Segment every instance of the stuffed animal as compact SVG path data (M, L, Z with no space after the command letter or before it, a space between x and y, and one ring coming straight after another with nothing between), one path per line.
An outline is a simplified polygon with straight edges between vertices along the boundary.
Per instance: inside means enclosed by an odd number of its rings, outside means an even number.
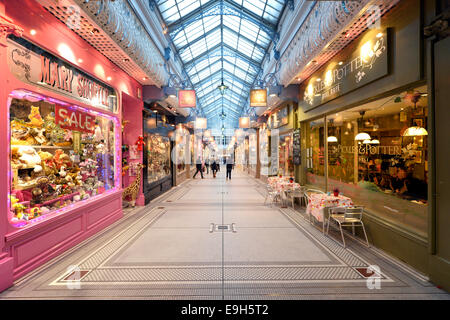
M35 127L40 127L42 126L44 122L41 116L39 111L39 107L31 106L31 111L28 117L30 120L30 124Z
M142 151L143 150L144 140L143 136L139 136L136 142L135 143L137 146L138 151Z
M47 139L44 134L45 130L44 128L39 128L41 129L36 128L32 128L30 131L31 136L38 142L36 143L43 144L47 143Z
M37 142L30 133L30 129L25 121L13 120L10 122L11 128L11 144L16 145L35 145L38 143Z
M41 164L41 159L39 155L33 147L29 146L21 146L18 148L19 160L23 162L29 167L33 167Z
M94 141L98 142L104 139L101 128L97 125L95 128L94 135Z

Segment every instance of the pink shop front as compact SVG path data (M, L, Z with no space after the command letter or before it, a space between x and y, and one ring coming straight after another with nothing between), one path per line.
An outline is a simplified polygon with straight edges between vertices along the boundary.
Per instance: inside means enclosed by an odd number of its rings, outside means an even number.
M24 24L38 23L41 31L45 30L53 34L58 40L45 40L44 45L27 34L28 25L20 25L20 16L14 17L17 8L12 7L8 13L8 5L1 20L16 18L11 23L10 34L2 38L0 49L2 79L0 95L1 106L0 131L2 149L0 183L0 292L11 285L14 281L109 225L122 217L121 160L121 95L136 89L138 85L123 72L113 72L114 65L83 41L65 30L63 25L50 17L44 22L46 12L42 11L32 19L27 18ZM63 55L69 50L76 58L75 62ZM103 76L97 76L94 68L103 68ZM61 43L68 44L66 51L60 51ZM132 89L118 91L114 85ZM83 60L88 62L81 68ZM45 39L52 39L49 33ZM115 78L112 82L109 74Z

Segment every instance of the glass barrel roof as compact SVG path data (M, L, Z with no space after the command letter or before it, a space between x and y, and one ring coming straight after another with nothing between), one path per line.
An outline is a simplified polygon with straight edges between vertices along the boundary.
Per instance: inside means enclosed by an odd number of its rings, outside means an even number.
M286 0L158 0L157 3L161 14L167 26L169 34L175 46L197 94L199 104L208 119L208 127L222 127L222 120L217 116L224 110L226 117L223 123L228 128L238 127L238 119L247 102L250 90L260 70L262 61L269 46L275 36L277 24L285 5ZM223 74L223 83L229 87L222 97L217 88L221 83Z

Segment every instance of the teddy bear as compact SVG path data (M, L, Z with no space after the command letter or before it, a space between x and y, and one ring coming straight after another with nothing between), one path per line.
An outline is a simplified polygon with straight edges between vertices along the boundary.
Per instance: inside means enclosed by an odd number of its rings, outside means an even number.
M10 124L11 126L11 144L14 145L35 145L38 143L30 133L30 129L25 122L17 120L12 120Z
M39 155L33 147L29 146L21 146L18 148L19 160L21 161L27 165L27 167L34 167L41 164L41 159Z
M35 127L40 127L42 126L44 122L41 116L39 111L39 107L31 106L31 110L29 115L28 117L30 121L30 124Z
M36 143L43 144L47 143L47 139L44 134L45 130L44 128L39 128L41 129L36 128L32 128L30 131L31 136L38 142Z

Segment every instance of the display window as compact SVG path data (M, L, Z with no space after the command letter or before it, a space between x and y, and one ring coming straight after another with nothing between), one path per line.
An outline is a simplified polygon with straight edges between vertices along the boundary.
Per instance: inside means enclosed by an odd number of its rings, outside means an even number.
M148 184L162 179L171 176L170 155L171 151L170 144L170 138L156 134L149 134L147 137L147 165L148 175L147 173Z
M345 195L351 197L354 203L365 206L366 211L425 237L427 233L428 175L427 116L428 112L427 99L427 88L424 86L347 110L307 123L308 138L307 171L307 184L329 191L337 188ZM328 161L324 156L326 142L328 146ZM327 171L327 179L323 178Z
M284 176L289 176L294 177L293 150L293 142L292 133L287 135L281 135L279 142L279 174L282 174Z
M115 117L30 92L19 90L11 93L9 98L10 140L10 170L9 221L17 228L41 221L58 213L63 213L78 203L117 188L119 176L115 168L116 162L115 155L118 139L115 135L118 121Z

